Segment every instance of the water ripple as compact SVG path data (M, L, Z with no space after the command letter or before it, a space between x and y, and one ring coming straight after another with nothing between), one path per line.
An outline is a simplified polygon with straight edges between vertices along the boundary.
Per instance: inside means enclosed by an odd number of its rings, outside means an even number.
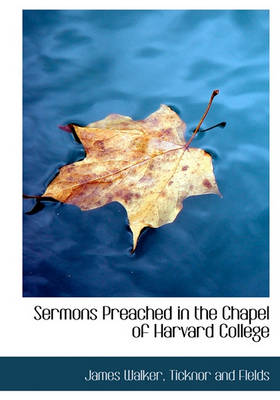
M170 104L187 124L186 138L190 135L203 113L212 90L221 89L202 128L205 129L222 121L228 122L224 130L216 129L197 136L192 146L205 148L212 156L215 172L223 200L214 195L190 197L184 201L184 208L173 224L168 224L158 229L148 229L141 235L136 254L130 255L132 236L127 224L127 214L121 204L113 203L96 210L82 212L75 206L47 202L40 212L24 216L24 296L194 296L268 296L268 11L246 10L158 10L142 11L46 10L38 11L26 10L23 15L24 37L24 193L29 194L41 194L62 165L81 159L85 153L69 134L59 131L58 125L78 121L82 125L100 119L113 112L128 115L136 119L144 118L163 104ZM26 200L23 210L28 211L34 205L32 200Z

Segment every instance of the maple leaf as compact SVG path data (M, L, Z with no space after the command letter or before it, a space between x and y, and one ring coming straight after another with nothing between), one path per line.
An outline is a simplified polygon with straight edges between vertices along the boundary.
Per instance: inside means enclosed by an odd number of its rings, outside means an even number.
M214 97L219 91L213 92L205 113L189 141L185 142L184 135L186 126L176 113L164 104L155 112L143 120L136 121L127 116L115 114L108 115L105 119L92 123L85 127L71 125L83 145L87 156L82 160L62 167L55 179L51 182L42 196L78 206L82 210L89 210L101 207L111 202L116 201L122 204L126 209L131 230L133 234L133 251L135 250L141 230L145 227L157 228L165 224L173 222L183 206L183 200L190 196L206 194L220 194L214 176L211 156L202 149L189 147L208 111Z

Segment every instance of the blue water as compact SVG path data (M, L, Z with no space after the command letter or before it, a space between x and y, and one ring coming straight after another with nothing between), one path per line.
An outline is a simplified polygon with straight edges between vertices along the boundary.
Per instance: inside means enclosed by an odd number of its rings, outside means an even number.
M220 90L202 127L205 129L222 121L228 122L224 129L218 128L197 136L191 145L208 150L213 157L215 175L223 198L213 195L192 197L185 200L183 209L174 223L145 231L141 237L135 255L130 254L132 239L124 207L115 202L98 209L85 212L72 205L44 201L41 211L27 215L36 202L32 199L24 200L24 281L23 290L24 296L105 296L226 297L245 296L269 296L268 229L269 200L268 195L268 100L268 49L269 19L268 11L156 11L23 11L24 31L24 136L24 194L41 195L61 166L82 159L84 155L83 147L75 141L71 134L59 130L58 126L73 122L84 125L113 113L128 115L135 119L143 119L163 104L172 105L187 124L187 138L200 120L213 89Z

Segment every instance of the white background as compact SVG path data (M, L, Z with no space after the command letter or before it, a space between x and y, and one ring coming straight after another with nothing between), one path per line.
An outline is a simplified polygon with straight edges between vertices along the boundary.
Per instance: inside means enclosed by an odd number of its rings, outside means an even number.
M211 9L270 9L271 33L271 73L270 86L271 94L270 117L270 163L271 177L270 222L271 226L270 249L271 262L270 269L270 298L159 298L46 298L42 299L22 298L22 212L21 208L22 188L22 35L22 9L33 8L63 9L102 8L151 8L173 9L210 8L206 1L168 3L164 0L158 4L145 1L135 5L125 1L105 3L68 1L20 1L5 5L1 12L1 130L2 139L0 195L1 205L1 268L0 291L0 356L280 356L279 289L280 268L279 257L279 201L278 196L279 174L279 113L277 109L279 102L279 66L277 53L279 53L279 8L276 1L237 1L231 2L211 1ZM130 329L135 323L123 321L104 322L100 320L96 321L34 321L33 307L37 304L46 307L100 307L105 304L114 307L133 307L149 305L153 307L182 306L190 308L195 305L211 307L227 304L239 307L260 307L271 305L270 338L257 343L244 339L228 341L220 339L191 340L183 339L154 339L150 336L142 340L131 338ZM175 393L179 397L197 398L199 394L192 391L191 395L187 393ZM236 393L215 393L215 398L236 396ZM124 398L132 395L128 393L113 393L114 397ZM98 398L106 398L106 393L98 393ZM132 393L136 399L144 394ZM260 397L262 393L254 393L254 398ZM48 393L40 393L40 398L44 398ZM74 397L74 393L67 393L68 398ZM161 397L165 397L168 393L160 393ZM12 393L5 393L7 399ZM207 397L214 395L207 393ZM86 396L91 393L82 393Z

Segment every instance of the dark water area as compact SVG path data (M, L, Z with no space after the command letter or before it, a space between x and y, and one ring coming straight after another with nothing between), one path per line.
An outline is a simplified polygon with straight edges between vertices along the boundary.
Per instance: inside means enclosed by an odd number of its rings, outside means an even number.
M35 206L35 199L25 199L23 203L24 275L23 296L154 297L257 297L269 295L269 200L268 196L269 92L268 74L269 70L269 11L183 11L27 11L23 11L24 87L23 112L24 194L41 195L62 166L84 158L84 148L68 133L61 130L57 126L73 122L86 125L111 113L117 113L130 116L134 119L143 119L164 104L172 106L187 124L186 139L202 117L210 95L215 88L221 90L201 128L205 129L222 121L228 122L224 129L216 128L196 137L191 146L202 148L212 154L216 179L223 198L213 195L190 197L184 201L184 207L174 222L155 229L147 229L141 236L136 252L131 256L132 239L125 210L119 203L115 202L98 209L83 212L77 206L45 201L37 213L25 214Z

